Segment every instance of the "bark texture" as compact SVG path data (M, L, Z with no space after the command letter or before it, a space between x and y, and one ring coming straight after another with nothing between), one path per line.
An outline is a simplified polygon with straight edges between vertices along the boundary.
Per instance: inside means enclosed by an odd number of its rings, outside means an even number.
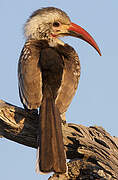
M66 124L62 124L63 136L65 149L67 157L70 160L67 164L68 168L68 172L65 174L55 174L48 179L53 180L69 180L73 179L74 180L78 179L83 180L96 180L100 179L103 180L107 180L118 179L118 137L113 137L101 127L93 126L95 127L87 127L80 125L69 123L70 124L64 123ZM37 118L37 114L33 114L24 110L24 109L17 107L0 100L0 137L4 137L11 140L33 148L37 148L37 129L38 123Z

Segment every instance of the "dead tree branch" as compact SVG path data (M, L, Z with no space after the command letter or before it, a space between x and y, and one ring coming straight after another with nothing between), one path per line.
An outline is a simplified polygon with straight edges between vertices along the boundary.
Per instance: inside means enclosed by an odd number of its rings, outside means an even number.
M110 134L105 131L102 127L87 127L80 125L72 124L71 123L62 125L63 135L64 139L64 143L67 157L70 161L67 163L68 167L68 173L61 175L55 174L48 179L53 180L58 179L62 180L77 179L87 180L92 179L98 180L99 179L103 180L118 179L118 138L110 136ZM22 144L30 147L37 148L37 136L38 116L31 113L27 112L23 109L12 105L0 100L0 137L4 137L11 140Z

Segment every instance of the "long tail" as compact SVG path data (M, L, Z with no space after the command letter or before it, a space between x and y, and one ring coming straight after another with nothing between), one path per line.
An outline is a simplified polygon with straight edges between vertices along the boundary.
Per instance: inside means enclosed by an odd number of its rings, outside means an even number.
M40 109L39 119L40 123L40 139L38 151L39 155L38 154L39 160L36 162L39 163L39 168L41 172L46 173L50 172L65 173L66 171L66 161L65 157L63 140L61 124L61 119L59 111L54 102L54 99L49 90L44 95L44 96Z

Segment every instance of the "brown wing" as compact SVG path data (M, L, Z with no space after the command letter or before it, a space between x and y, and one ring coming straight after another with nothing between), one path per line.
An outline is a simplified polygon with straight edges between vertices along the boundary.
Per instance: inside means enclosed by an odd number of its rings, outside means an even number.
M56 100L56 104L61 114L65 113L73 98L76 92L80 77L80 62L77 54L74 49L70 46L66 44L63 46L61 46L61 45L57 47L57 50L63 58L64 64L63 74L61 83L60 88L58 91L58 94Z
M41 70L39 64L40 50L39 46L37 46L35 42L31 41L27 41L29 42L26 42L22 51L21 54L18 65L18 78L19 92L21 100L21 101L24 105L26 107L29 109L36 109L40 106L42 98L42 79Z

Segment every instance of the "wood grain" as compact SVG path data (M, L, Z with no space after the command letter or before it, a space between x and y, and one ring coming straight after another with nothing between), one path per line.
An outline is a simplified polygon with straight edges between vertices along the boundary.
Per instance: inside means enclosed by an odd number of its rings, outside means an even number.
M94 179L96 180L101 179L103 180L118 179L118 137L113 137L101 127L94 126L90 127L87 127L80 125L69 123L70 124L64 123L66 124L62 124L63 136L64 144L67 157L70 160L67 164L68 168L68 172L65 174L60 174L62 175L55 174L51 177L49 179L53 180L58 179L62 180L77 179ZM37 118L37 114L33 114L28 112L21 108L7 103L1 100L0 101L0 137L4 137L11 140L16 142L33 148L37 148L37 127L38 123Z

